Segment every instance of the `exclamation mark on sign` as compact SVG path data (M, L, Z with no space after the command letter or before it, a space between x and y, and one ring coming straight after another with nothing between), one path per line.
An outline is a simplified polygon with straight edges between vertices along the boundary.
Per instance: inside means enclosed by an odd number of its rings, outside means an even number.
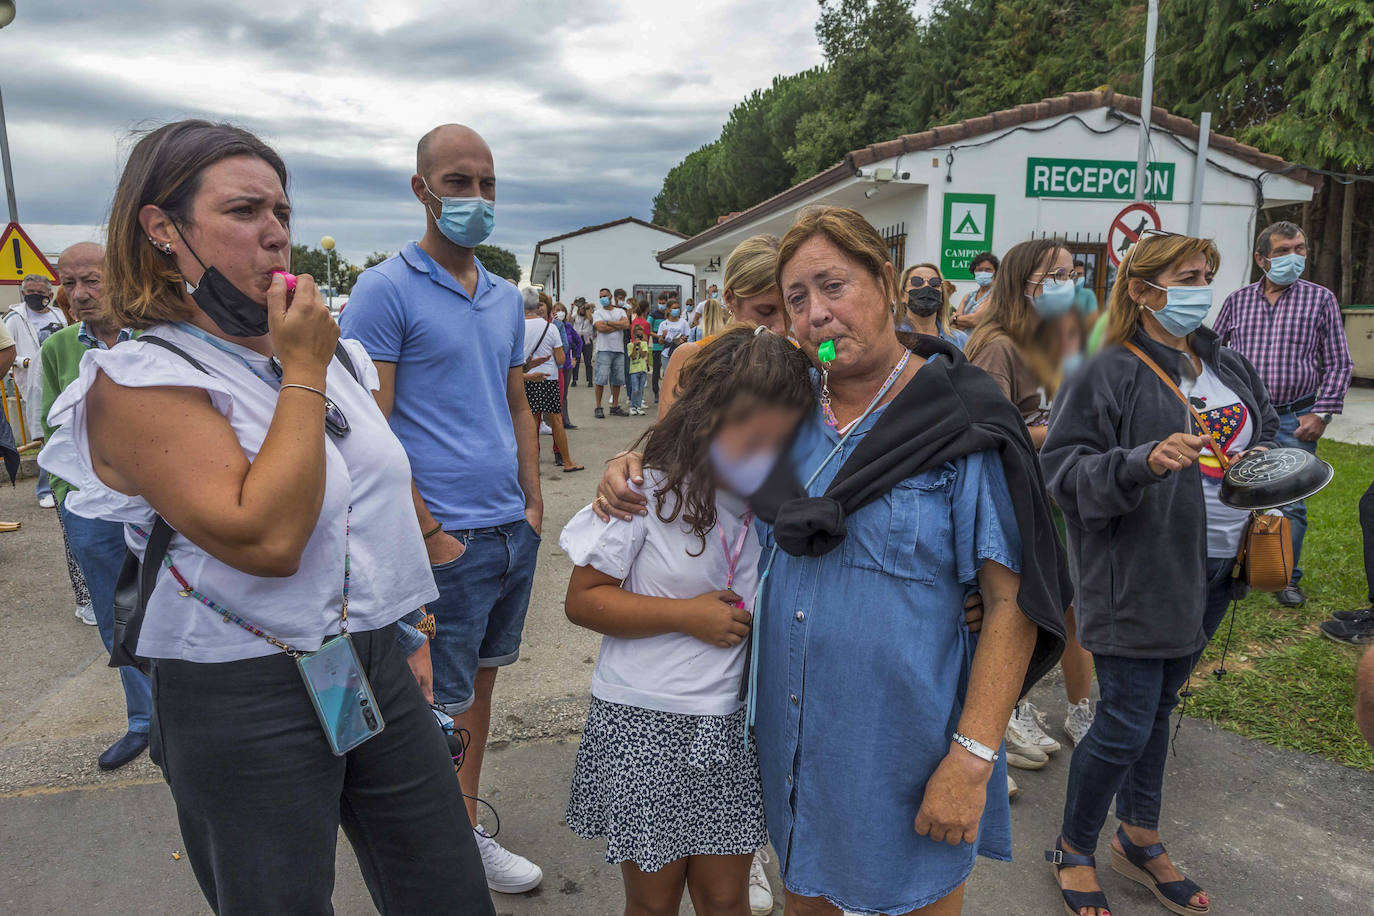
M19 238L16 237L11 239L14 256L16 275L22 277L24 273L22 262L22 255L20 242Z

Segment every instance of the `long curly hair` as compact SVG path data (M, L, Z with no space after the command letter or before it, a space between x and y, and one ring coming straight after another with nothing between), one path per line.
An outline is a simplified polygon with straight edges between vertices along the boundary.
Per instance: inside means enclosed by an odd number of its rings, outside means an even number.
M665 476L653 495L655 511L661 521L672 524L680 517L705 548L705 537L716 525L716 483L710 456L711 444L723 425L743 419L761 408L793 409L802 414L814 404L809 372L810 362L799 348L782 336L744 324L733 324L691 356L680 371L677 397L665 416L641 436L635 446L643 445L644 466L658 470Z

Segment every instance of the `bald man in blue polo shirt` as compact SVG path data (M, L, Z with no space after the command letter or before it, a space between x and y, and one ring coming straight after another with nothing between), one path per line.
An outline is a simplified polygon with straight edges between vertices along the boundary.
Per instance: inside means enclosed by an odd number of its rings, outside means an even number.
M419 141L411 188L425 215L425 236L360 276L340 320L344 336L361 340L376 364L381 379L378 402L409 456L415 488L415 505L441 598L427 607L437 622L431 652L435 701L472 735L459 778L466 796L477 798L497 668L517 661L539 544L543 507L538 475L537 430L523 389L524 319L521 295L513 284L488 272L473 253L493 228L496 181L492 152L477 132L458 124L436 126ZM475 825L490 889L508 894L529 891L543 880L540 867L504 849ZM475 802L468 800L468 818L476 825Z

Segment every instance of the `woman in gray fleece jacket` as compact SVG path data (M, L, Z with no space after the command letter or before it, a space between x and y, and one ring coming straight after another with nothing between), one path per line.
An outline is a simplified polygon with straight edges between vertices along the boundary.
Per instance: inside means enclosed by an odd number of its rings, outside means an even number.
M1124 258L1111 294L1107 347L1060 390L1041 458L1051 495L1067 517L1068 548L1080 568L1076 601L1079 642L1093 654L1101 695L1096 720L1072 757L1061 837L1047 857L1053 862L1069 913L1100 916L1109 909L1096 878L1093 852L1114 795L1121 826L1112 842L1113 868L1150 888L1165 907L1176 913L1208 913L1207 894L1175 869L1160 843L1158 829L1170 718L1181 688L1222 619L1232 596L1232 572L1247 514L1222 505L1218 498L1222 470L1204 435L1233 458L1250 448L1273 446L1279 420L1252 365L1200 324L1211 303L1210 282L1218 264L1217 248L1209 240L1162 234L1144 236ZM1127 345L1135 347L1171 376L1206 422L1202 431L1180 399Z

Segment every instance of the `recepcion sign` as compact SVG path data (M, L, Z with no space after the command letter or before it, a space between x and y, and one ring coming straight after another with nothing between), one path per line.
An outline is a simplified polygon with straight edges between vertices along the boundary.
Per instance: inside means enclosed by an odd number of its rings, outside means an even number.
M1135 181L1136 161L1127 161L1028 157L1027 161L1026 196L1097 199L1133 199L1135 195ZM1147 186L1145 199L1155 201L1169 201L1173 199L1175 182L1175 164L1171 162L1147 163Z
M992 249L995 195L945 193L943 199L943 225L940 266L943 277L949 280L968 280L973 279L969 264L972 256Z

